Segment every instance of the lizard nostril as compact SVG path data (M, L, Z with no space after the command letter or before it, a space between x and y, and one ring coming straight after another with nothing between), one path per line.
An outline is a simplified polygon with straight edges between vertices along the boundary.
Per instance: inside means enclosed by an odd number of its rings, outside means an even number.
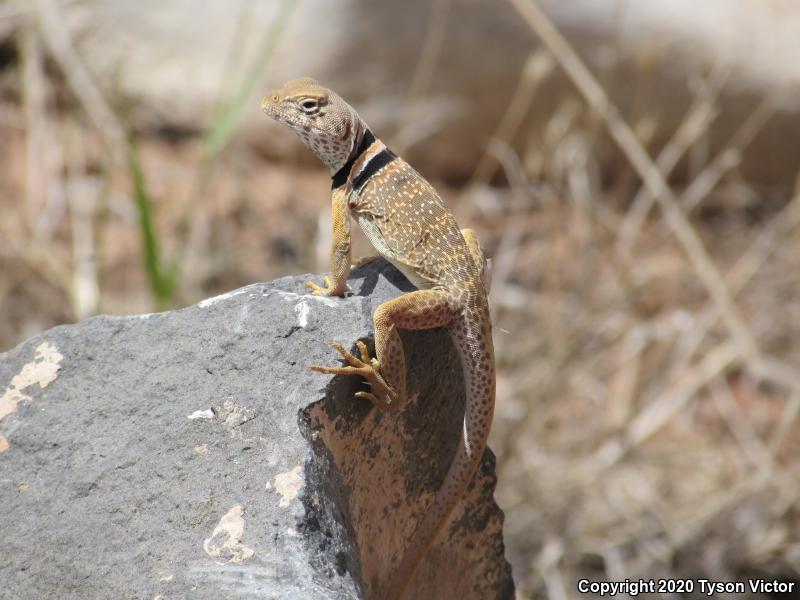
M276 104L279 100L279 95L276 93L269 93L263 97L261 103L262 108L265 109L271 104Z

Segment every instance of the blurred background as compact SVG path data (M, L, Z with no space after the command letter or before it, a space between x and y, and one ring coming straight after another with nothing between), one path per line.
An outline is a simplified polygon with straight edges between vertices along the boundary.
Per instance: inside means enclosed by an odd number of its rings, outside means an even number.
M260 96L292 77L313 76L350 101L378 135L434 183L463 225L475 228L494 263L492 296L499 375L497 410L491 443L498 457L498 500L506 514L505 535L520 598L577 599L577 579L617 580L667 577L743 581L750 576L800 582L800 125L800 6L795 0L662 0L658 3L617 0L405 0L243 0L198 3L187 0L5 0L0 3L0 351L50 327L100 313L129 314L180 307L248 283L327 269L329 174L294 137L259 113ZM355 256L369 253L358 237ZM740 598L784 597L749 592ZM667 593L657 598L701 597Z

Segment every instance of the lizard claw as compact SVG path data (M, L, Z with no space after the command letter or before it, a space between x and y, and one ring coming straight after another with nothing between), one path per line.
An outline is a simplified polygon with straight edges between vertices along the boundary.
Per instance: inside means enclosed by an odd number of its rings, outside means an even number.
M357 340L356 344L359 349L361 356L361 360L363 363L370 364L377 370L377 360L370 357L368 349L365 343L361 340Z
M312 295L319 296L341 296L345 294L346 289L340 289L334 286L332 282L328 276L324 276L323 281L324 287L318 285L312 281L308 281L305 285L311 290Z
M337 342L331 342L329 345L340 353L349 366L343 367L324 367L314 366L310 367L312 370L334 374L348 374L361 375L369 380L373 375L377 374L379 363L374 359L370 358L368 349L365 343L359 340L356 344L359 350L360 358L349 352L343 345Z
M369 392L361 391L354 393L354 395L356 398L368 400L377 406L382 406L383 404L375 395Z

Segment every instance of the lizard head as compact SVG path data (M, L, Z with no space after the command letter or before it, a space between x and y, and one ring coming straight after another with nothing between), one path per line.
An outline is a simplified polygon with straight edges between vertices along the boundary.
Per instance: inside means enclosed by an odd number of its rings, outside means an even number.
M358 114L341 97L311 78L302 78L289 81L280 88L269 92L262 100L261 108L268 116L292 129L318 158L332 169L336 170L346 163L353 149L356 137L363 128Z

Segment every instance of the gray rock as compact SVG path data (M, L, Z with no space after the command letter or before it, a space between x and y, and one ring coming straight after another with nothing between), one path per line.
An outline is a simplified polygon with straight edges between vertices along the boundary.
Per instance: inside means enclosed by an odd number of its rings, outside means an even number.
M415 398L401 416L382 414L352 394L364 385L358 377L329 377L306 370L309 364L338 365L339 355L325 343L334 339L348 345L371 334L373 308L409 284L381 260L359 270L350 280L355 295L340 300L306 296L301 276L246 287L182 310L130 317L101 316L45 332L0 357L0 597L9 599L214 598L346 599L366 597L392 565L446 471L457 442L464 402L460 371L445 331L403 332L410 363L408 385ZM494 457L487 449L481 469L446 530L417 573L410 598L513 598L514 590L502 540L502 513L494 502Z

